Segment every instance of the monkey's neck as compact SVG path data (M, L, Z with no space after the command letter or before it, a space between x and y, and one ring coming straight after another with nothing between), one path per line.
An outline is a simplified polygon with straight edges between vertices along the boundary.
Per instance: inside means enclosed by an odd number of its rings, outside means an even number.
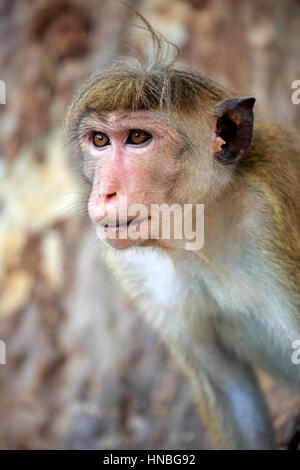
M204 245L202 249L197 251L197 255L208 265L217 267L227 259L229 253L233 253L233 262L238 262L243 248L243 242L249 239L249 234L256 230L259 222L259 216L261 204L256 194L243 184L238 177L237 181L226 190L226 194L210 203L205 205L204 210Z

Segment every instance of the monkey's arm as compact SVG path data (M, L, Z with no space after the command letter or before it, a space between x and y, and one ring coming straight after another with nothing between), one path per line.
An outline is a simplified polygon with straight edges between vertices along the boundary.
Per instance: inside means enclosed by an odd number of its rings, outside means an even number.
M190 338L185 341L181 332L176 343L172 342L171 348L182 365L192 384L196 401L204 422L208 427L218 447L225 449L272 449L276 448L272 428L265 403L256 379L250 367L245 363L230 355L206 335L205 339L201 337L201 342L196 348L194 343ZM169 347L171 342L169 338Z

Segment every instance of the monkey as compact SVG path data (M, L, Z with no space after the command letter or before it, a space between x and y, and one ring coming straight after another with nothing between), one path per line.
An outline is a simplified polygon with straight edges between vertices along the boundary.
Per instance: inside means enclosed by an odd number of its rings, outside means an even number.
M300 153L291 133L278 125L254 121L254 97L244 96L225 88L206 76L179 63L177 47L156 30L140 15L151 37L152 49L145 58L130 57L113 61L86 81L76 93L67 113L64 132L72 157L87 185L87 212L105 253L104 258L123 288L134 298L146 321L157 331L188 377L203 421L210 431L217 449L275 449L277 444L269 412L254 370L260 368L292 389L296 394L300 392L300 368L291 362L292 342L300 338L300 195L299 191ZM148 230L154 214L149 208L163 206L175 207L174 214L187 205L192 206L190 217L195 225L195 206L204 205L204 242L200 249L187 249L187 237L176 238L172 230L169 237L161 237L161 226L154 234ZM141 210L135 218L128 208L135 205ZM130 227L136 237L128 237Z

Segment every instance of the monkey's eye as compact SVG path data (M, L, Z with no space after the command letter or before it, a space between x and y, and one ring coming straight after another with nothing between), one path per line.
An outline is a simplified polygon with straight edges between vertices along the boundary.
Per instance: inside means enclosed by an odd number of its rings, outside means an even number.
M151 135L148 133L142 130L131 130L128 136L126 143L129 144L138 145L143 143L151 139Z
M95 132L94 131L92 140L94 145L97 147L103 147L109 144L110 142L109 138L106 134L99 132Z

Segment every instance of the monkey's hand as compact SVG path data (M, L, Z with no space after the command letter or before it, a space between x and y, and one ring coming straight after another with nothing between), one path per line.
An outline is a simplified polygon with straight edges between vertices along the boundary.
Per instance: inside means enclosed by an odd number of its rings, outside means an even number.
M292 421L287 437L283 443L283 447L288 450L299 450L300 448L300 414L296 416L296 418Z

